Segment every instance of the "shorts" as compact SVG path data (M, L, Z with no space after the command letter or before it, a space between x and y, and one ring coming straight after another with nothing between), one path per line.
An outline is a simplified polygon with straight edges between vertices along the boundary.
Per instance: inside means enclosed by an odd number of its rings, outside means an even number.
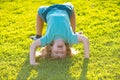
M52 9L55 8L62 10L65 10L68 14L70 19L71 14L72 16L73 10L73 5L70 3L66 3L64 4L55 4L51 6L41 6L38 10L38 14L42 19L44 21L47 23L46 17L48 12Z

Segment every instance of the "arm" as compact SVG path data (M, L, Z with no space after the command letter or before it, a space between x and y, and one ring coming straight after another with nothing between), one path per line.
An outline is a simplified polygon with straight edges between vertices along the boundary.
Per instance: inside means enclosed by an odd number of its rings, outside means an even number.
M89 58L89 42L88 38L82 35L78 35L78 41L83 43L84 45L84 56L85 58Z
M76 15L74 10L73 9L73 14L71 15L70 20L71 26L74 33L76 32Z
M37 64L35 60L35 56L36 50L40 45L40 40L38 38L36 41L31 44L30 49L30 64L32 65L36 65Z

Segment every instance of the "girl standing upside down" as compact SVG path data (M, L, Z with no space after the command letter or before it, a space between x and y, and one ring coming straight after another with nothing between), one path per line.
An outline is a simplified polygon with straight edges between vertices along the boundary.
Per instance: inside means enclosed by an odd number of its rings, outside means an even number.
M37 64L35 58L36 49L39 47L45 47L44 51L43 49L42 52L42 57L49 57L47 56L54 58L65 58L66 56L71 54L71 51L69 46L73 44L77 44L81 42L84 44L84 56L85 58L89 58L89 42L88 38L82 35L78 34L75 33L76 22L74 9L72 4L70 3L67 3L63 4L57 4L50 6L43 6L38 9L37 21L35 22L37 23L36 30L36 36L31 36L32 39L36 41L32 43L30 47L30 63L31 65L35 65ZM43 37L42 35L42 31L44 24L44 22L46 22L48 27L47 28L46 34Z

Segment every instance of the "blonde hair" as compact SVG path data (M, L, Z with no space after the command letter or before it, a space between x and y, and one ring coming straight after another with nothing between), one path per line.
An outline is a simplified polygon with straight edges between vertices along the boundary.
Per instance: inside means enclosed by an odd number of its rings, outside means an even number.
M40 54L41 52L41 57L44 58L52 58L51 54L52 54L51 50L53 43L50 44L41 49ZM71 47L66 43L65 43L67 54L67 55L72 56L73 54L73 52L71 51L73 51Z

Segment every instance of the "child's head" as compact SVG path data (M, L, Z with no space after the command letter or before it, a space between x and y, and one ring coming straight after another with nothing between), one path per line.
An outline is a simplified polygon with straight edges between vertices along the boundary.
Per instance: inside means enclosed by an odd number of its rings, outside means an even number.
M54 41L52 46L51 49L51 57L56 58L62 58L66 57L67 54L66 45L63 40L59 39Z
M71 55L71 50L70 46L63 41L64 40L58 39L54 41L54 42L47 46L43 49L41 50L42 56L42 57L47 58L45 57L50 57L54 59L56 59L60 58L60 59L64 58L68 55Z

